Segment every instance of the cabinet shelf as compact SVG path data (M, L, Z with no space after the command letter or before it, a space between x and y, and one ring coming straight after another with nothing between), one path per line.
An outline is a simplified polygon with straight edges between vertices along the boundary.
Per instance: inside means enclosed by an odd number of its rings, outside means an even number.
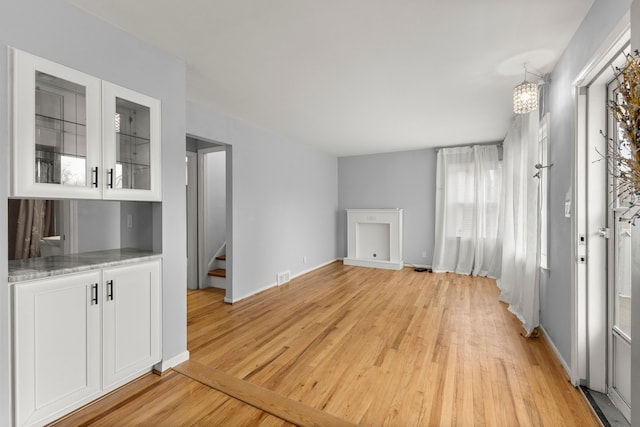
M35 115L36 119L36 126L41 127L45 126L38 126L38 119L43 123L55 123L68 124L81 127L86 128L86 123L82 123L50 116L36 113ZM49 127L52 128L54 127Z
M148 138L144 137L142 137L135 135L123 133L118 133L117 135L122 139L129 139L133 140L130 143L137 145L149 144L152 141Z

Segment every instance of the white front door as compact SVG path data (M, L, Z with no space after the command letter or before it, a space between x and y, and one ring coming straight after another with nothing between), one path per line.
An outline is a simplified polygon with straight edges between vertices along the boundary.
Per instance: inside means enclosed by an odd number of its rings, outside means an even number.
M608 214L609 255L608 260L608 357L608 394L613 402L629 421L631 414L630 404L631 400L631 294L633 260L639 254L632 254L632 236L637 239L638 233L632 233L631 218L635 212L630 207L629 200L619 196L615 177L616 173L616 162L610 160L608 177L610 192ZM619 154L624 155L630 154L625 152L626 143L624 133L619 130L614 120L609 119L609 141L612 146L617 147ZM617 81L615 80L609 84L609 100L616 100L617 94Z

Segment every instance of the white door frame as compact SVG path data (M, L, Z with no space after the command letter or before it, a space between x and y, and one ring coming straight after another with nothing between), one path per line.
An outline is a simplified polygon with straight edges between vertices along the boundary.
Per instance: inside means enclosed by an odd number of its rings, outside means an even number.
M572 258L574 262L572 273L572 335L571 380L574 385L582 384L594 390L606 393L607 389L607 241L597 231L607 227L607 164L603 157L606 153L606 140L599 132L606 130L606 114L607 84L610 79L607 75L611 62L630 40L629 14L627 14L607 39L600 50L578 76L574 83L575 135L572 154L573 168L571 195L572 209L571 223L573 240L572 247Z
M207 191L207 166L206 155L210 153L227 151L224 146L214 146L207 148L199 149L197 153L198 157L198 228L199 232L198 245L198 272L200 287L206 287L207 280L209 259L207 259L207 247L206 236L208 236L208 227L206 219L208 214L206 199Z
M187 287L190 289L197 289L201 287L199 279L198 268L198 223L198 195L197 191L198 187L198 156L196 152L187 151L186 155L188 162L186 174L187 186L187 280ZM194 265L191 263L195 263L195 274L194 271Z

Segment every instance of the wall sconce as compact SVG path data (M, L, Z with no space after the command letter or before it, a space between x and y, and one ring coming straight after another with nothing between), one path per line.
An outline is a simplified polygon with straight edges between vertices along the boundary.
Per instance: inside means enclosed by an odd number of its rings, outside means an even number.
M527 75L526 64L525 66L525 80L519 85L514 88L513 95L513 110L515 114L526 114L538 108L538 83L531 83L526 80Z

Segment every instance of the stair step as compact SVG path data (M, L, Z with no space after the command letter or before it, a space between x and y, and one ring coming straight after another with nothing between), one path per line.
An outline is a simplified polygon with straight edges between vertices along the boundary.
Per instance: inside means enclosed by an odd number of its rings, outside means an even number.
M210 276L221 277L226 277L226 270L224 269L215 269L208 272L209 277Z
M215 259L218 260L226 260L226 255L219 255L221 256L216 256Z

